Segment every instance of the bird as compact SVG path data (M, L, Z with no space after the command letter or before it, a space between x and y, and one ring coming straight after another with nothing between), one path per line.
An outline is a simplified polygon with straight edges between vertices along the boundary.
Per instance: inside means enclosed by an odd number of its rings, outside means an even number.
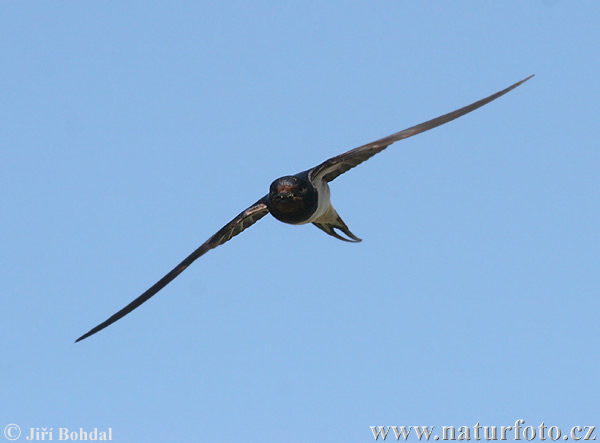
M80 337L74 342L79 342L102 330L137 308L155 295L200 257L209 251L225 243L251 226L269 213L279 221L290 224L299 225L311 223L329 235L343 241L356 243L362 240L353 234L334 208L330 199L330 189L328 184L342 174L362 163L396 142L429 130L458 118L479 108L504 95L532 78L534 74L502 90L471 104L443 115L350 150L337 156L332 157L312 168L296 174L281 177L272 182L268 193L239 214L212 236L157 282L129 304Z

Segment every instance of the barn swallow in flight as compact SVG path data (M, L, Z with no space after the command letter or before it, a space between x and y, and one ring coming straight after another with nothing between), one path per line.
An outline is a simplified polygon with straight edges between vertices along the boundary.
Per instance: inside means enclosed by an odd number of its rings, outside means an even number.
M141 295L115 314L80 337L76 341L80 341L94 334L110 325L138 307L157 293L187 268L190 264L210 250L223 244L255 223L269 212L279 221L297 225L311 223L328 234L338 239L349 242L362 241L352 233L336 211L330 201L330 191L328 183L347 171L387 148L390 144L429 130L458 118L498 98L530 79L532 75L488 97L449 113L356 148L331 158L311 169L292 175L279 178L270 185L269 193L235 217L167 274Z

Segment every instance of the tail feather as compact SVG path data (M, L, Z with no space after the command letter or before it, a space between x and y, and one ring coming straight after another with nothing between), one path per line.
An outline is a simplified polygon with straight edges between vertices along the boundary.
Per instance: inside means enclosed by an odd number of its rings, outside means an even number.
M343 241L352 242L358 242L363 241L354 235L349 229L345 223L335 211L335 218L333 221L323 222L313 222L314 225L328 234L334 237ZM347 238L343 237L334 229L337 229L349 237Z

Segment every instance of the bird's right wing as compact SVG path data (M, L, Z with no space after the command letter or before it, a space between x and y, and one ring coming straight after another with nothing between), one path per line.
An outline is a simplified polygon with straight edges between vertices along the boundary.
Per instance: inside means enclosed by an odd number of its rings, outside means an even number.
M429 130L458 118L496 99L517 87L532 77L532 75L486 98L480 100L462 108L388 136L351 150L337 156L331 158L310 170L310 179L316 182L321 179L327 182L332 181L340 175L380 152L395 142Z
M77 339L76 342L80 341L100 331L115 322L135 309L152 297L186 269L190 264L210 250L228 241L233 237L237 235L266 215L269 211L266 204L267 199L266 196L242 212L204 243L161 279L141 295L125 307L91 330Z

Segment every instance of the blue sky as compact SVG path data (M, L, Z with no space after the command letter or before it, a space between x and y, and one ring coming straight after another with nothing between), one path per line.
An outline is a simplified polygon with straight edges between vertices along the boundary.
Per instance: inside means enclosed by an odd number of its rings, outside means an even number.
M0 194L2 234L2 286L0 428L15 422L26 432L30 427L113 428L113 441L286 441L373 441L369 425L511 425L520 417L529 425L600 425L599 342L599 152L598 1L458 2L1 2L0 7ZM268 216L229 243L205 255L150 302L112 326L78 345L72 341L136 297L244 208L266 193L274 178L307 169L336 154L470 103L535 73L532 80L498 100L458 120L395 145L332 183L332 202L352 231L365 240L359 244L341 243L312 226L287 226Z

